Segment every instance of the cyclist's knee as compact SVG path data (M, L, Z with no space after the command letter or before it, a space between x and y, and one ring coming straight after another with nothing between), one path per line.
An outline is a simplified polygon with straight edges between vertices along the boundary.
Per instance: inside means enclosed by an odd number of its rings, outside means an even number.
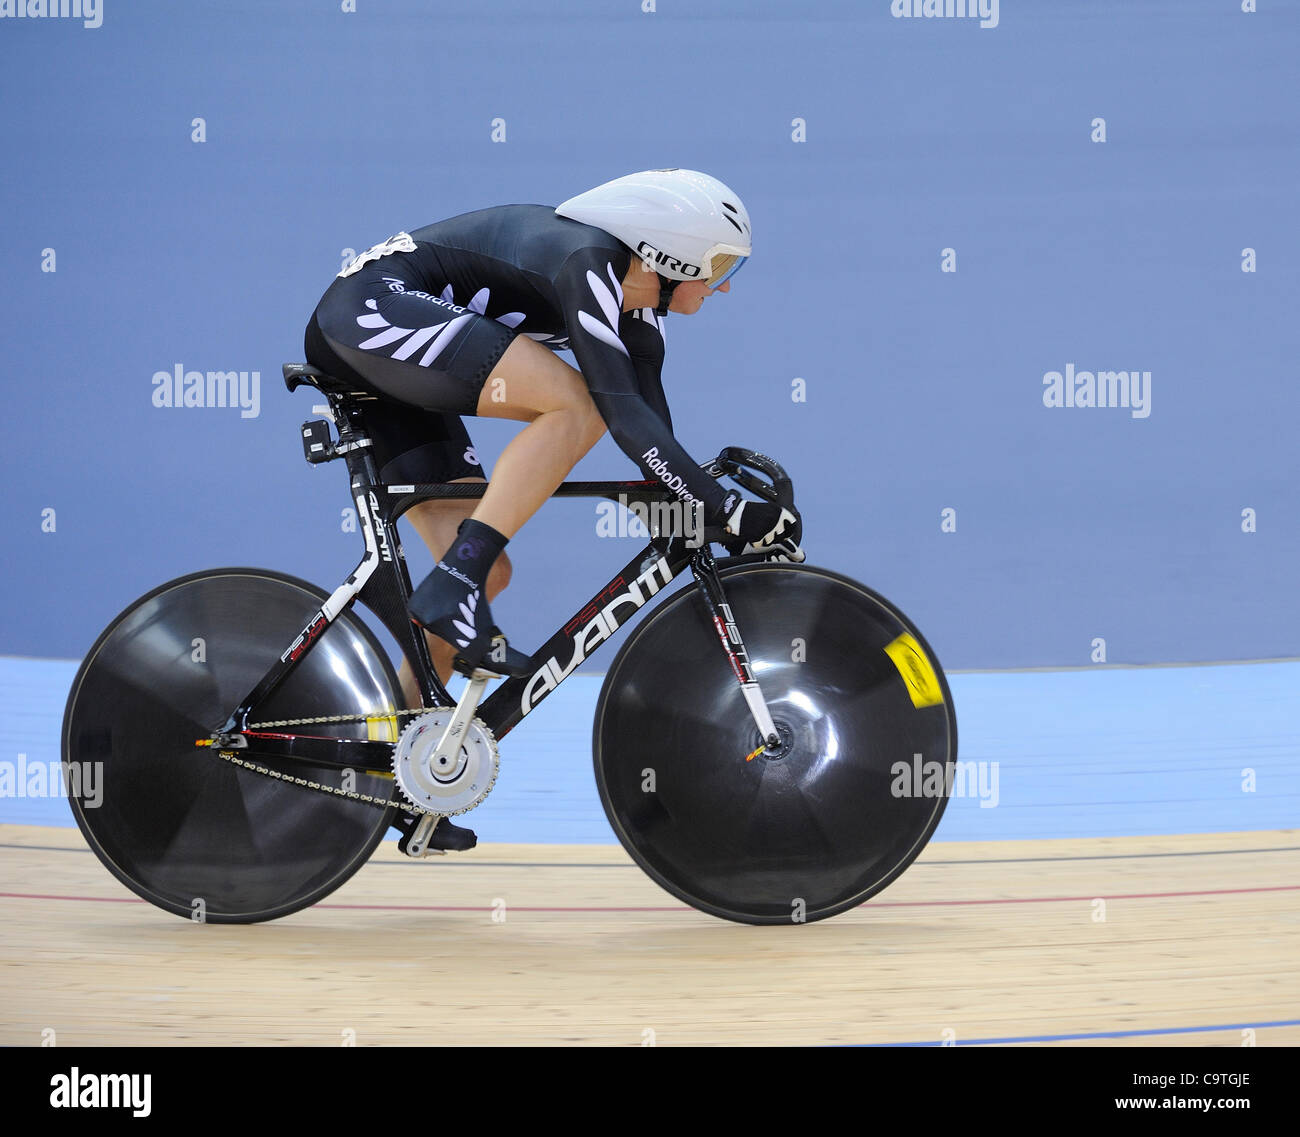
M583 452L589 451L603 437L607 428L604 419L588 394L586 400L586 405L582 410L583 417L582 424L582 434Z
M569 446L575 462L595 445L606 432L606 425L587 388L580 379L568 388L551 409L563 416L565 445Z
M567 444L571 446L575 461L594 447L606 431L606 425L587 389L584 387L570 391L569 396L558 408L565 417L565 435Z

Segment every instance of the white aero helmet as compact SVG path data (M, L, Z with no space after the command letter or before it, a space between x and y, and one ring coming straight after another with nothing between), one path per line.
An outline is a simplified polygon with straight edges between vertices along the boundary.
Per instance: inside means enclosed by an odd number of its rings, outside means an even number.
M571 198L555 208L558 215L598 227L627 245L646 265L671 281L706 280L714 289L731 277L751 254L751 228L748 214L740 198L721 181L698 171L674 168L646 171L617 178Z

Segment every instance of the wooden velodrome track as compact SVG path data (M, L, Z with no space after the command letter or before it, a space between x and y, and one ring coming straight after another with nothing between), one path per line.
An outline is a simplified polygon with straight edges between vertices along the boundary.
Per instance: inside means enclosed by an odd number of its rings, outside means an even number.
M1294 830L1150 838L932 844L899 881L861 908L805 927L749 927L718 920L681 905L651 882L617 846L492 845L456 856L411 862L387 842L353 880L313 909L261 926L198 925L156 910L121 886L86 847L78 830L0 825L0 1044L35 1045L52 1029L59 1045L282 1044L610 1044L615 1045L1005 1042L1240 1046L1253 1025L1257 1045L1300 1044L1300 833Z

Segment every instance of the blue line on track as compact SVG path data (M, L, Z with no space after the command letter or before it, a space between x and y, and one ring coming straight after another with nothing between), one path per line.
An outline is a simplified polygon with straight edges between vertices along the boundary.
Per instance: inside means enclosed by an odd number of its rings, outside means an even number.
M1300 1019L1263 1022L1174 1028L1165 1028L1049 1035L1001 1037L961 1040L956 1040L952 1045L963 1046L1050 1042L1198 1033L1205 1033L1251 1029L1261 1029L1300 1025ZM940 1040L902 1043L873 1043L859 1044L865 1047L924 1047L945 1045Z

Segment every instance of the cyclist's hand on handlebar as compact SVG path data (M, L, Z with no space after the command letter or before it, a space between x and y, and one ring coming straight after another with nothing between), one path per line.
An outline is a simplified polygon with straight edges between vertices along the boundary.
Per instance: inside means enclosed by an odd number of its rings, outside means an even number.
M799 544L802 537L802 522L798 511L772 502L745 500L740 502L726 520L725 529L738 539L725 545L730 552L761 553L772 555L774 559L801 562L806 558Z

